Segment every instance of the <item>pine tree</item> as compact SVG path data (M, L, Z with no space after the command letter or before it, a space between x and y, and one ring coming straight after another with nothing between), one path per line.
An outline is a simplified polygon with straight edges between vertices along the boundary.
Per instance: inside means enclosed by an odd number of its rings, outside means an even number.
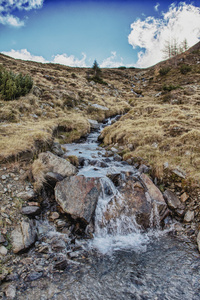
M101 74L101 70L96 60L95 60L93 64L92 68L94 72L94 76L95 78L99 78L100 74Z

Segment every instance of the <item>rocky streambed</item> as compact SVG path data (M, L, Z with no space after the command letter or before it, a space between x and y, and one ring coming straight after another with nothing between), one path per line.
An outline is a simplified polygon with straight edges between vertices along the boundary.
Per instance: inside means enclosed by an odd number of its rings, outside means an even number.
M162 194L146 173L149 169L143 165L138 168L122 160L115 147L108 150L99 147L98 137L102 128L106 125L94 123L95 130L83 142L66 145L64 153L56 144L53 152L41 153L34 163L32 170L35 191L29 181L24 179L29 175L23 169L7 169L1 168L1 233L0 237L1 273L1 287L0 298L5 299L155 299L199 299L200 262L197 246L192 240L197 236L197 225L192 223L193 215L188 213L186 204L173 191L167 190ZM188 220L182 223L186 215ZM74 165L67 161L67 156Z

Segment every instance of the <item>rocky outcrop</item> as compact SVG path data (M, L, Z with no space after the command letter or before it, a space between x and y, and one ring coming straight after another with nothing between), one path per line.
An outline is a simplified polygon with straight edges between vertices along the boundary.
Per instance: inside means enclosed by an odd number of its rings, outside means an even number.
M72 219L80 219L86 224L90 223L91 219L94 214L96 206L101 189L100 181L99 178L89 178L82 176L73 176L66 178L62 181L57 183L55 189L55 198L57 202L66 213L71 215Z
M14 253L18 253L27 249L35 242L36 238L36 229L33 224L34 223L30 222L23 221L12 231L11 235L13 251Z

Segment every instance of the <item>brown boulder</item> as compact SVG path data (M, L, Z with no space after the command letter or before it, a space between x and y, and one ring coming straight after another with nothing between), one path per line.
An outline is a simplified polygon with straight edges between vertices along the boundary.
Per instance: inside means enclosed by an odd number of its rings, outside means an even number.
M89 178L82 176L72 176L66 178L62 181L57 183L55 189L55 198L57 202L66 213L71 215L72 218L77 219L81 219L84 223L89 224L93 215L94 215L95 210L98 199L101 189L100 178Z

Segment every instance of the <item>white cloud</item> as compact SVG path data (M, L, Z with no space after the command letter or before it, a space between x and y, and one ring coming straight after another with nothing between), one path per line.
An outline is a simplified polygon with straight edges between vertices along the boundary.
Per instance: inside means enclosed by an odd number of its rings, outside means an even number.
M118 59L117 54L117 53L113 51L112 53L111 51L111 56L103 60L103 61L100 65L101 68L115 68L121 66L123 66L123 58L119 57Z
M20 27L25 25L24 21L22 21L17 17L12 14L12 11L17 10L15 9L28 11L32 9L38 9L42 7L43 5L43 1L45 0L0 0L0 23L4 25L9 25L15 27Z
M158 11L159 9L160 4L158 2L154 7L155 11Z
M131 32L128 37L129 44L131 44L134 49L138 46L142 50L138 52L138 56L137 67L147 67L155 64L163 59L163 51L162 51L166 41L169 41L174 38L180 43L186 38L189 46L191 46L198 42L200 37L200 8L182 2L179 6L172 4L169 8L168 12L162 14L162 16L159 20L153 17L148 17L144 20L139 19L131 24Z
M32 55L29 51L28 53L27 49L15 50L12 49L11 51L7 52L1 52L4 54L12 57L16 59L20 59L25 60L34 61L44 63L48 63L48 61L46 61L42 56L38 56Z
M83 57L84 58L80 59L77 58L73 55L68 56L67 54L57 55L53 56L52 60L51 61L47 61L44 57L31 54L27 49L15 50L11 49L13 50L6 52L7 51L1 52L6 55L7 55L16 59L20 59L25 60L38 62L45 63L56 63L65 65L73 67L87 67L86 62L86 55L83 53L82 52Z
M2 16L0 13L0 23L4 25L10 25L15 27L19 27L24 26L24 22L19 19L19 18L9 14L5 15L7 16Z
M78 59L73 55L68 56L67 54L57 54L54 58L52 62L55 63L61 64L73 67L84 67L88 66L86 64L86 55L83 53L82 52L83 58L79 60L80 59Z

